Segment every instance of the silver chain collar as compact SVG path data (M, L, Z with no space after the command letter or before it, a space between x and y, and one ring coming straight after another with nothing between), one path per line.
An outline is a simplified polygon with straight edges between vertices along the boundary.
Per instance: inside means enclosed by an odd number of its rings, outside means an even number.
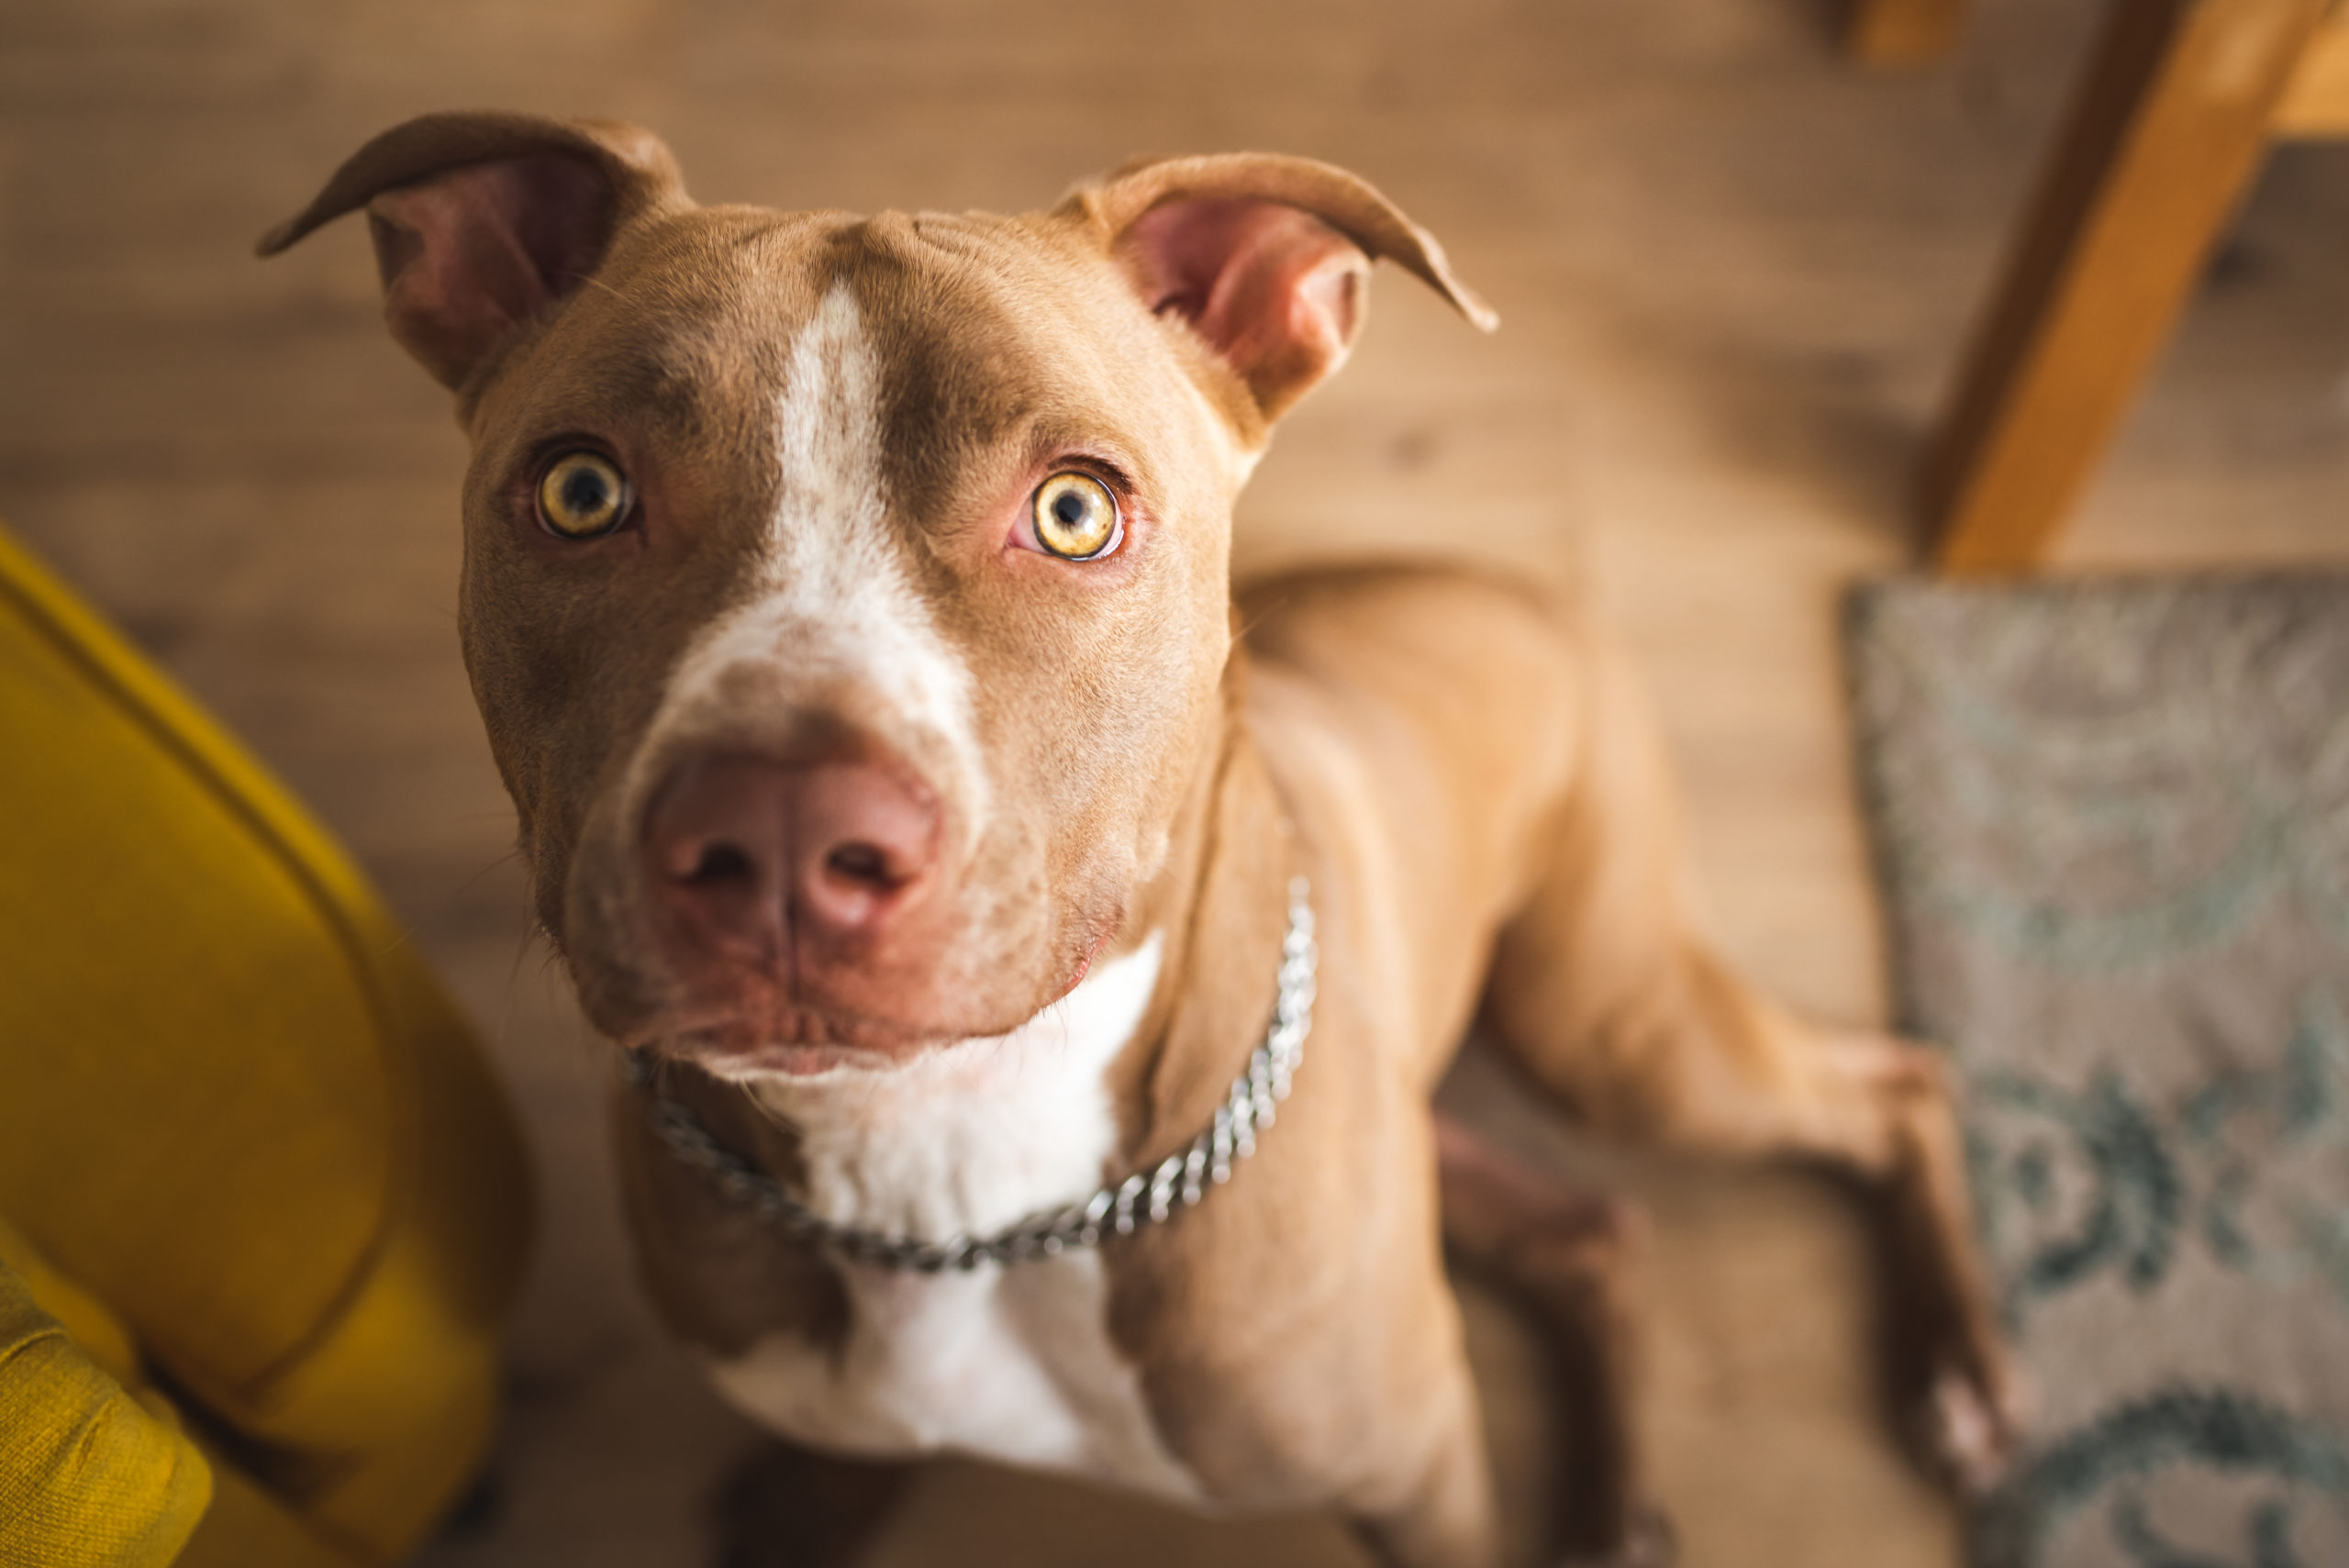
M838 1224L818 1216L772 1175L721 1143L689 1108L670 1098L658 1083L644 1051L628 1052L628 1081L647 1095L650 1124L676 1160L708 1175L721 1195L794 1236L817 1242L852 1260L928 1273L976 1268L983 1261L1003 1264L1096 1246L1108 1234L1129 1235L1142 1225L1161 1223L1201 1201L1209 1186L1229 1181L1234 1163L1255 1151L1257 1133L1275 1123L1276 1103L1286 1097L1310 1027L1318 955L1307 880L1293 878L1274 1011L1266 1034L1207 1127L1186 1148L1084 1200L1031 1216L986 1239L955 1237L937 1243Z

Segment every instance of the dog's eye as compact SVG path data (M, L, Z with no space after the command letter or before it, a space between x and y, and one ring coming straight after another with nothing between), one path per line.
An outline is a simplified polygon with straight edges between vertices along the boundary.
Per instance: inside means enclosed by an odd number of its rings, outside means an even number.
M538 506L541 520L550 530L567 539L589 539L612 532L628 517L631 504L631 490L625 477L611 461L594 451L579 450L560 455L547 469L538 488Z
M1116 500L1103 484L1084 473L1065 472L1050 476L1034 494L1032 511L1036 539L1046 552L1071 561L1087 560L1107 553L1119 540L1120 520Z

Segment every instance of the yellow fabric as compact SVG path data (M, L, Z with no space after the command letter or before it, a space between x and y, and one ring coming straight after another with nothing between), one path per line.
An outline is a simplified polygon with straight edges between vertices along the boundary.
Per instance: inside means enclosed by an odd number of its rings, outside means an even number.
M0 1568L56 1564L78 1568L357 1568L357 1560L333 1548L229 1463L213 1464L182 1431L176 1412L161 1394L144 1385L134 1344L106 1305L50 1266L5 1218L0 1218ZM460 1433L433 1434L461 1448Z
M32 1306L51 1318L96 1368L117 1383L135 1388L143 1379L136 1347L117 1318L101 1300L52 1267L6 1218L0 1215L0 1270L12 1271L28 1291Z
M183 696L0 533L0 1213L106 1314L128 1349L224 1439L218 1503L189 1553L260 1568L306 1562L291 1540L362 1562L395 1559L438 1517L477 1462L491 1429L495 1332L518 1281L528 1223L527 1172L514 1121L462 1024L353 868L316 826ZM276 1509L277 1547L212 1537ZM0 1433L20 1416L0 1404Z
M44 1311L26 1270L10 1265L28 1261L28 1249L0 1222L0 1564L66 1568L162 1568L174 1561L205 1512L213 1490L209 1468L161 1400L144 1406ZM42 1292L72 1296L83 1320L105 1333L103 1308L42 1265ZM107 1350L128 1349L116 1326Z
M281 1500L228 1463L219 1462L214 1466L215 1485L211 1507L201 1525L174 1562L174 1568L363 1568L367 1561L338 1549L318 1535Z

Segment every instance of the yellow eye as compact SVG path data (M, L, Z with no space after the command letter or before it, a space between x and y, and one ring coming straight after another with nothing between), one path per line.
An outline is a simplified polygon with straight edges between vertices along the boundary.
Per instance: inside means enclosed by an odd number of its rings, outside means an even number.
M1066 471L1048 478L1036 491L1033 500L1033 517L1037 539L1046 552L1069 560L1086 560L1106 552L1119 538L1119 517L1115 499L1104 484L1085 473Z
M626 520L631 506L631 490L626 479L612 462L594 451L578 450L562 454L548 468L539 485L538 503L540 518L552 532L570 539L588 539L611 532Z

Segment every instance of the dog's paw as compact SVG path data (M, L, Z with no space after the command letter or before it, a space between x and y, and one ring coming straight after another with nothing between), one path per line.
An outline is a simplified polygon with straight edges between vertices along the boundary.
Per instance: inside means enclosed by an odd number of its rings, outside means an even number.
M1667 1514L1652 1507L1641 1509L1632 1521L1622 1544L1613 1551L1601 1555L1575 1554L1556 1560L1553 1568L1672 1568L1678 1560L1677 1539Z
M2009 1473L2026 1427L2030 1398L2020 1374L2002 1365L1987 1376L1952 1366L1943 1368L1932 1382L1919 1417L1919 1441L1928 1463L1965 1496L1978 1496L1996 1487Z

